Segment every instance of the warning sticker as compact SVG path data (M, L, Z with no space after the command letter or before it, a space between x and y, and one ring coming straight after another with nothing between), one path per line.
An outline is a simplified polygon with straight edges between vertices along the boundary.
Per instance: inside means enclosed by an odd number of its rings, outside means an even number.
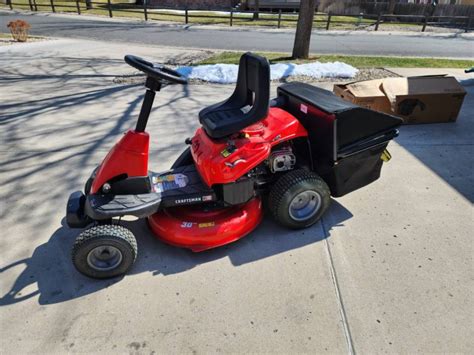
M152 180L155 193L156 192L163 192L169 190L185 187L188 183L188 177L183 174L170 174L168 175L153 176Z
M300 104L300 111L306 114L307 114L308 110L308 107L305 105L304 104Z
M225 150L221 151L221 155L225 158L226 158L232 154L226 149L228 148L224 149Z

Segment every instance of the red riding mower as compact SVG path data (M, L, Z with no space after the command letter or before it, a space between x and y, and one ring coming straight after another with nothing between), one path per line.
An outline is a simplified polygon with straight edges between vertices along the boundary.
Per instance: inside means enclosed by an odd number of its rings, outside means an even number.
M85 186L85 191L71 193L67 206L67 224L72 228L87 228L77 238L72 251L73 263L80 272L93 278L107 278L126 273L137 257L137 246L134 234L119 223L123 217L147 218L150 228L158 239L175 246L187 248L197 252L231 243L247 235L261 222L263 214L262 198L267 196L269 209L277 223L289 228L306 228L318 221L330 204L330 196L339 197L378 179L383 161L389 158L386 148L390 140L397 136L400 119L351 104L337 97L333 93L302 83L283 84L278 89L278 97L270 101L270 69L267 59L248 53L241 56L235 92L227 100L205 108L199 113L200 126L193 137L184 142L189 145L167 172L155 173L148 170L149 134L145 131L155 94L165 82L187 84L186 79L177 72L130 55L124 58L127 63L147 75L145 96L135 129L127 132L94 171Z

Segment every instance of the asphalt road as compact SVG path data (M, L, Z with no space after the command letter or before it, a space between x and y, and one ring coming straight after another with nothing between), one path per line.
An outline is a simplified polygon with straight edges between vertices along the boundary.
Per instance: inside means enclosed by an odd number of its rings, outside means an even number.
M13 14L7 11L0 11L0 19L1 29L10 20L19 18L27 20L32 26L31 34L36 35L90 39L166 46L234 50L250 50L290 52L293 44L294 33L290 31L242 29L211 28L203 26L185 26L177 24L167 24L147 23L140 21L111 21L107 19L58 15ZM453 34L452 36L429 36L421 34L394 34L354 33L329 31L313 33L311 51L326 54L383 55L437 57L470 58L474 57L474 39Z

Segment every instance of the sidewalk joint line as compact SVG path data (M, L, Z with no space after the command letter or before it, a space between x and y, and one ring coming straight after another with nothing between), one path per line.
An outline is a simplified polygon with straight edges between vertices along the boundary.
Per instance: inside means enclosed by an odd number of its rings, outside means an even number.
M321 219L321 223L325 237L326 252L328 256L330 268L331 276L333 283L336 296L339 307L340 314L343 325L344 333L347 345L349 355L355 355L355 351L349 326L345 309L341 294L336 272L330 247L328 240L329 234L324 223L323 217Z

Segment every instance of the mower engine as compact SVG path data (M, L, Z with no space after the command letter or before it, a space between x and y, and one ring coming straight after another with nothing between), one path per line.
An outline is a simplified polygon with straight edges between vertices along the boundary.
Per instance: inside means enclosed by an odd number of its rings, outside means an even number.
M268 165L272 173L280 172L285 171L291 170L294 168L296 161L296 157L292 150L290 144L272 152L268 160Z

